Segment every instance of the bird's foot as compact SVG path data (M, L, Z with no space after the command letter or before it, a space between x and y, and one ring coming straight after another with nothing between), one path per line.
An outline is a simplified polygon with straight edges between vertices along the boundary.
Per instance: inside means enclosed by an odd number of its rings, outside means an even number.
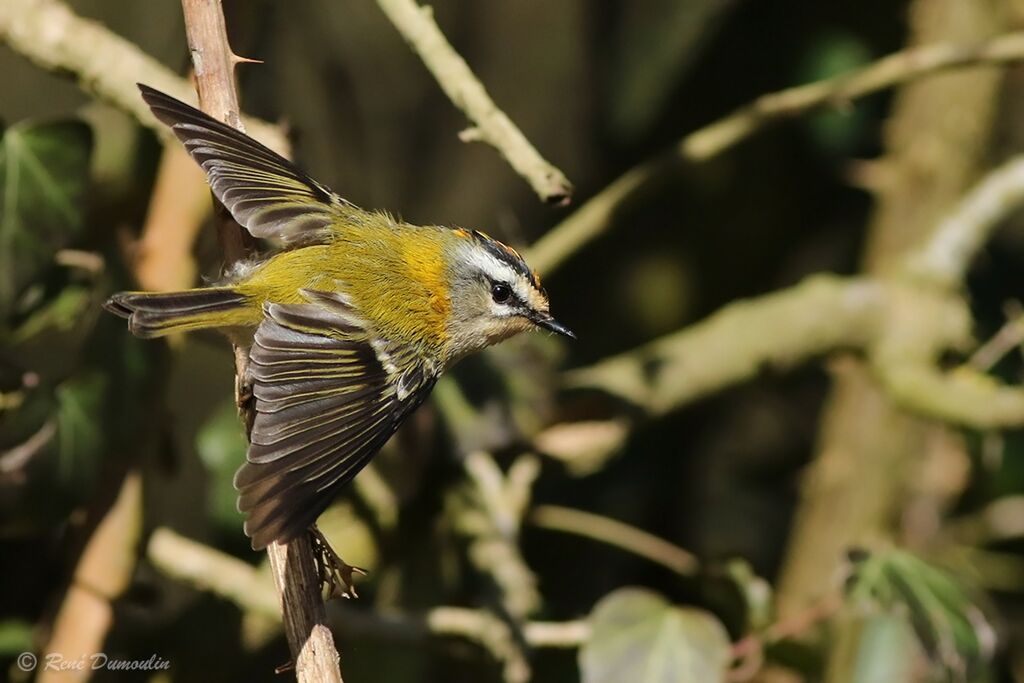
M358 598L353 578L355 574L366 576L367 571L359 567L347 564L336 552L315 524L309 528L310 541L314 551L314 557L321 584L321 591L325 586L329 588L328 599L336 597L353 598Z

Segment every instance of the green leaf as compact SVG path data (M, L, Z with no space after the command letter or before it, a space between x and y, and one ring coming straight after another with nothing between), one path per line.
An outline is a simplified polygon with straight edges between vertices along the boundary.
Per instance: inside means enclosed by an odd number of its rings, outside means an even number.
M108 384L106 378L97 372L88 372L75 377L57 388L56 394L58 406L57 417L57 440L58 450L57 473L59 481L73 488L90 486L98 470L105 444L102 421Z
M84 122L72 120L48 123L23 123L8 128L0 141L0 313L8 314L21 290L39 276L40 271L51 263L53 255L77 236L83 228L83 207L87 189L92 138L91 130Z
M891 613L876 613L871 615L847 615L833 623L831 646L824 680L828 683L908 683L921 680L920 671L921 658L915 636L906 619Z
M247 445L233 399L225 402L202 426L196 438L197 452L210 477L210 485L208 491L208 510L213 520L221 527L237 532L244 517L237 511L236 494L233 482L235 472L245 459Z
M892 549L867 555L861 553L853 558L854 570L847 587L847 602L852 606L870 612L880 609L905 617L924 651L935 665L943 670L952 681L968 680L990 659L995 643L994 630L980 608L971 598L967 590L955 577L906 551Z
M850 73L872 62L872 54L865 42L856 35L843 33L833 33L813 41L799 70L799 82L812 82ZM827 108L805 118L803 125L807 128L812 139L823 152L835 156L845 156L852 153L870 125L870 108L863 105L840 108Z
M18 619L7 619L0 622L0 656L9 657L25 651L32 651L34 647L33 627L31 623Z
M46 334L59 334L74 331L80 328L82 320L93 304L92 294L88 288L71 285L62 289L56 296L34 312L11 334L9 342L13 344L21 344L36 337Z
M729 561L725 564L725 572L729 579L733 581L742 594L747 610L747 631L757 631L767 628L775 618L774 611L774 594L771 584L766 580L755 573L749 562L743 559L736 558Z
M731 657L729 636L721 623L711 614L699 609L674 607L658 594L640 588L622 588L611 593L598 602L589 619L592 630L590 638L580 649L579 658L583 683L713 683L725 680Z
M0 498L0 534L36 533L41 529L57 523L64 523L70 510L93 497L102 459L108 456L105 425L109 379L97 370L81 373L56 386L44 385L19 389L23 396L10 410L0 412L0 453L11 467L7 473L7 482L12 484Z

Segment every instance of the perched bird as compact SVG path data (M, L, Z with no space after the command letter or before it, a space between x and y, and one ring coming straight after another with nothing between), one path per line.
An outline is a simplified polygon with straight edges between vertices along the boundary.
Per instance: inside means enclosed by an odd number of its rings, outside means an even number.
M142 95L156 117L170 127L205 173L214 194L250 234L277 242L282 249L265 260L239 263L219 285L171 293L123 292L110 297L105 308L127 319L130 332L146 338L205 328L221 329L236 339L251 339L249 373L255 411L246 461L234 478L253 549L293 539L310 527L340 489L352 479L427 396L440 375L462 357L526 330L538 328L573 338L572 333L550 315L548 298L538 278L515 250L476 230L407 224L385 213L360 210L254 139L159 91L140 84Z

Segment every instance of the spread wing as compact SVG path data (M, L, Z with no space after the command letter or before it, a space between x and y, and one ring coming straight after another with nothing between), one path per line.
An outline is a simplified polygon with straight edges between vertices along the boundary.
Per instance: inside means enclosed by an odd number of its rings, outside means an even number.
M247 460L235 477L240 510L248 515L245 528L254 549L261 549L274 540L287 541L305 531L328 505L338 491L362 469L402 423L425 400L436 380L439 371L429 360L370 337L342 295L319 292L304 292L313 304L271 304L266 307L267 316L257 330L249 359L256 411Z
M164 93L140 84L140 92L156 118L170 127L192 157L206 173L213 193L230 212L237 222L257 237L277 240L288 247L329 240L331 223L355 210L351 204L298 169L287 160L247 135Z

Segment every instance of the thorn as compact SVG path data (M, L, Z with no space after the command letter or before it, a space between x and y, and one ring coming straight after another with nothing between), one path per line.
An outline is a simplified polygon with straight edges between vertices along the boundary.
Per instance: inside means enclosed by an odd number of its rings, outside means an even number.
M263 60L251 58L243 57L236 54L232 53L230 59L233 65L244 64L262 64L266 63Z

